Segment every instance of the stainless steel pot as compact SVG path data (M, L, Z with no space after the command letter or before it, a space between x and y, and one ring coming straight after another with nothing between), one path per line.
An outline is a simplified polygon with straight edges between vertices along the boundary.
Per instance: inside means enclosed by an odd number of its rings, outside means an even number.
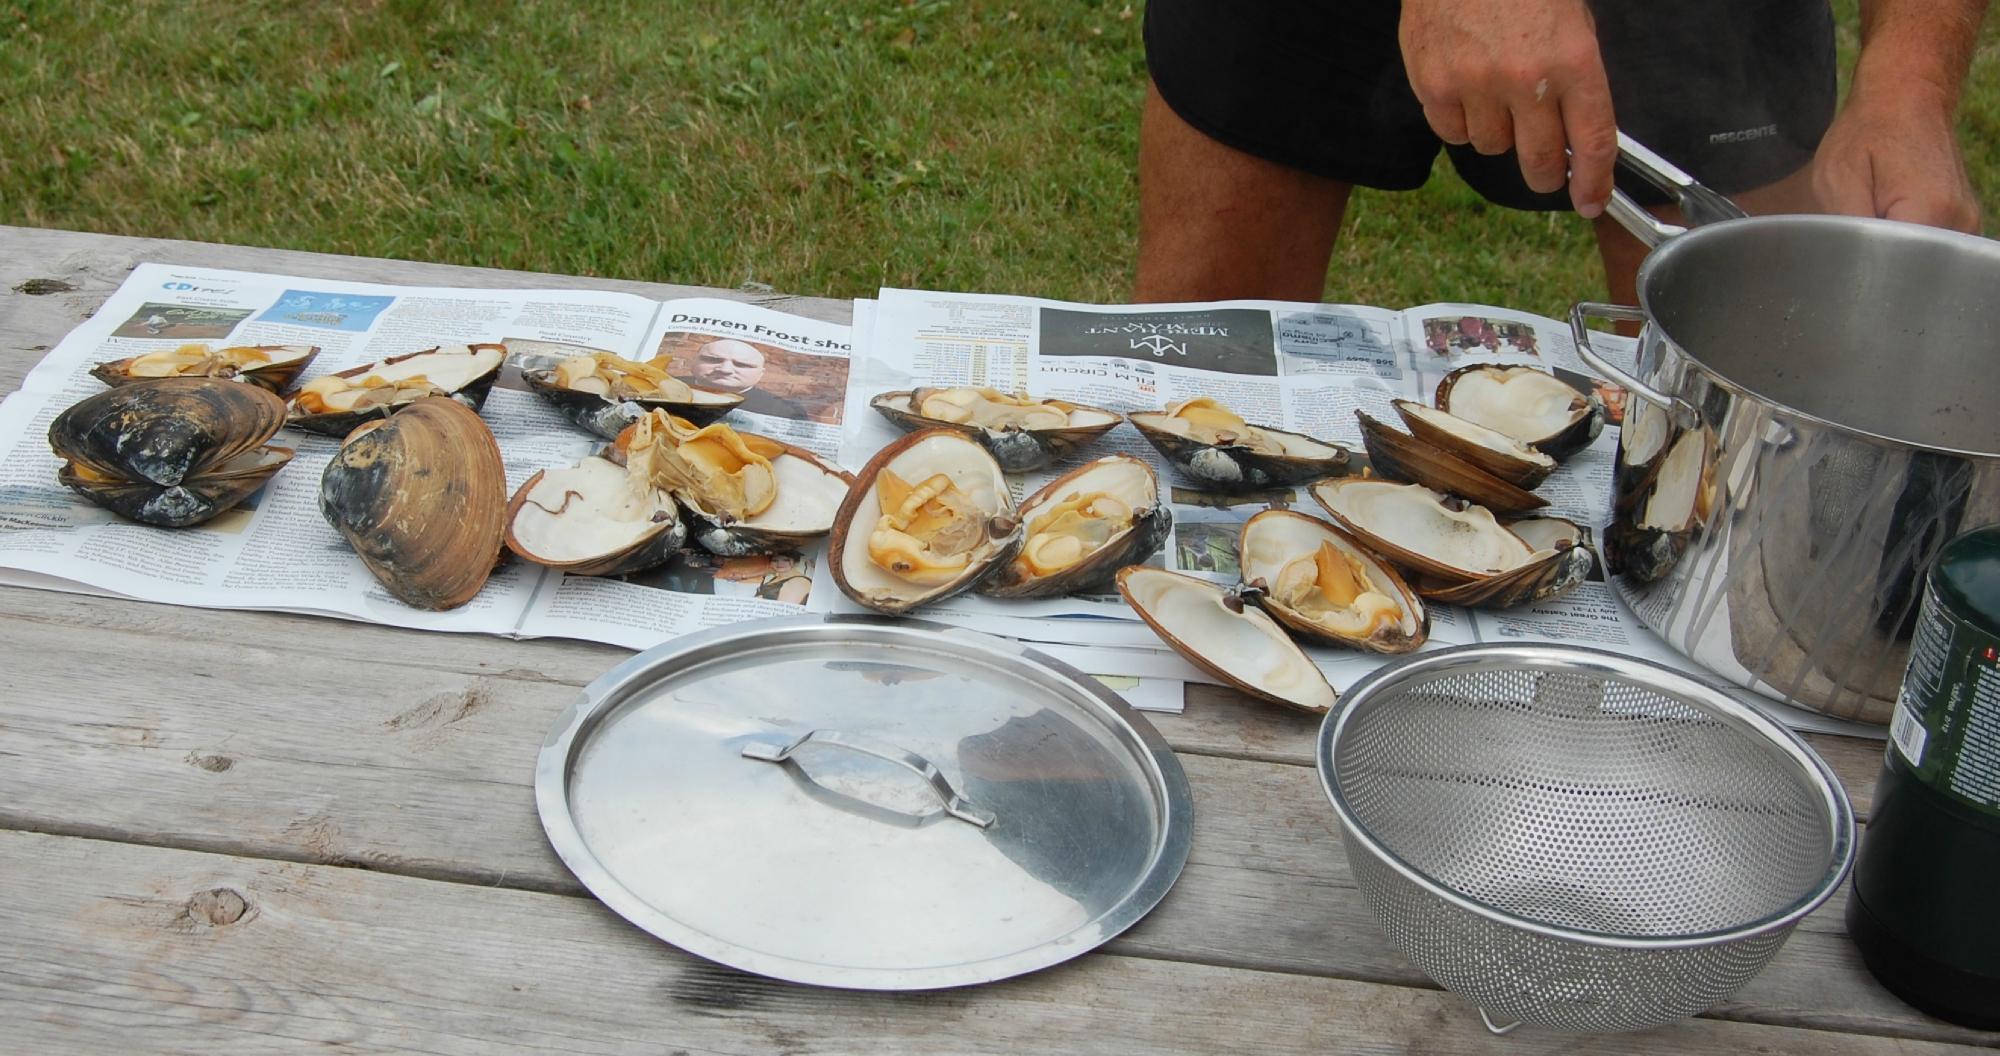
M1834 717L1887 723L1907 657L1921 583L1937 550L1963 528L2000 521L2000 242L1882 219L1802 215L1725 219L1689 230L1660 223L1625 200L1612 213L1654 248L1638 271L1639 308L1579 303L1570 318L1580 355L1631 393L1614 474L1612 515L1602 542L1615 587L1645 623L1688 657L1740 684ZM1591 318L1643 321L1635 371L1604 362L1584 324ZM1646 159L1635 167L1670 191L1693 182Z

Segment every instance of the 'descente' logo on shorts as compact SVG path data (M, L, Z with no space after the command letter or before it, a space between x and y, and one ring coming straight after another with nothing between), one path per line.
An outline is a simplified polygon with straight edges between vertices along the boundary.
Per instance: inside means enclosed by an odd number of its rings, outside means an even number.
M1734 131L1712 133L1708 138L1710 144L1727 144L1748 142L1776 135L1779 127L1773 123L1760 126Z

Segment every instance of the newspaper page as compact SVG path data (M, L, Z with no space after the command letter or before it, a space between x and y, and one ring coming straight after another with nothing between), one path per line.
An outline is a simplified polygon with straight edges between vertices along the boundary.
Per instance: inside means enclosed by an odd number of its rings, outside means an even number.
M0 564L15 582L80 589L182 605L296 611L432 629L518 635L564 635L642 647L687 630L750 617L824 610L813 603L816 555L776 555L727 567L692 556L649 574L599 582L508 559L470 604L441 614L410 608L384 590L318 511L319 476L339 445L334 439L287 428L271 442L297 450L293 462L241 506L199 527L166 531L124 521L59 485L46 431L57 413L105 387L87 373L94 364L185 344L309 344L320 349L307 378L446 343L505 342L511 351L583 346L644 360L676 331L661 321L685 313L707 321L704 332L740 332L750 338L724 349L731 362L712 370L723 382L772 394L757 428L799 412L793 442L831 453L838 431L847 367L846 328L725 301L656 302L622 293L404 287L142 264L95 315L62 340L0 407ZM480 411L499 442L510 490L542 468L571 464L604 444L570 424L524 387L511 361ZM699 360L701 342L683 342L686 361Z

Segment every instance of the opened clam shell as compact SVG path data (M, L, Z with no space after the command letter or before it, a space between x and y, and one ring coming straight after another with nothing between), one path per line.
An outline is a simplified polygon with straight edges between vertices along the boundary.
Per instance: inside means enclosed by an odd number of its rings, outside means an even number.
M1314 640L1388 654L1408 652L1422 645L1428 634L1428 614L1421 600L1395 570L1338 527L1311 516L1287 510L1267 510L1247 520L1239 533L1238 552L1246 600L1252 599L1287 628Z
M1171 507L1160 500L1157 476L1146 462L1127 454L1112 454L1086 464L1050 482L1020 504L1019 517L1026 533L1021 551L978 589L993 597L1049 597L1088 589L1108 582L1123 566L1145 562L1164 542L1172 527Z
M971 588L1013 558L1023 542L1024 530L1014 511L1004 471L982 445L955 430L937 429L912 433L878 452L856 477L837 513L828 552L835 581L848 597L867 608L898 615Z
M679 548L687 532L670 493L653 485L647 477L605 458L591 456L573 466L539 471L519 488L508 505L505 546L523 559L573 574L601 576L636 572L662 563Z
M667 374L667 356L640 363L585 346L566 346L567 354L555 353L547 343L536 342L532 353L515 353L515 360L524 382L570 421L604 439L613 439L646 411L662 410L699 425L716 420L743 402L743 395L697 386Z
M1347 448L1300 434L1251 424L1215 400L1204 397L1178 402L1159 412L1134 412L1126 417L1166 459L1200 485L1225 490L1244 490L1297 484L1346 473L1351 456Z
M1318 668L1270 615L1244 603L1236 595L1204 579L1146 566L1130 566L1117 573L1117 587L1133 610L1174 650L1221 681L1259 699L1314 713L1324 713L1335 703L1337 695Z
M314 378L289 397L291 413L287 425L334 436L345 436L364 421L379 420L416 401L433 396L448 396L475 411L482 405L504 361L504 348L496 343L443 346L388 358L376 363Z
M1602 400L1585 393L1549 373L1533 367L1477 364L1452 371L1439 381L1434 400L1436 406L1453 415L1507 435L1559 461L1589 445L1601 432L1606 415Z
M187 527L209 520L251 495L293 458L292 449L264 445L283 423L284 402L263 388L220 379L195 377L158 379L116 387L84 399L58 415L49 425L49 445L66 462L58 471L58 480L88 499L131 520L162 527Z
M320 501L321 514L350 544L373 575L396 598L420 609L443 610L463 605L478 593L499 560L506 524L507 491L500 453L491 431L475 411L450 398L426 396L381 421L367 423L348 435L322 475Z
M1558 465L1555 459L1501 432L1414 401L1396 400L1393 405L1413 436L1420 441L1447 452L1518 488L1531 490L1548 477Z
M1384 479L1422 484L1439 491L1458 496L1500 513L1519 513L1547 506L1547 499L1509 483L1446 450L1394 429L1356 410L1370 465Z
M719 423L701 427L658 410L650 411L620 433L609 454L617 462L643 467L655 485L671 492L687 515L690 537L705 549L724 557L793 550L832 531L836 512L855 478L806 449Z
M1543 517L1508 521L1505 526L1529 545L1533 553L1523 565L1510 571L1460 584L1436 585L1420 582L1416 589L1432 601L1482 608L1500 609L1557 598L1587 580L1596 566L1596 555L1589 542L1589 533L1581 526L1564 518Z
M1646 583L1662 578L1673 568L1716 504L1715 444L1711 433L1704 427L1679 431L1663 454L1650 463L1630 467L1621 460L1614 468L1614 497L1612 521L1605 527L1604 540L1608 570Z
M1007 394L985 387L927 388L882 393L869 401L872 408L903 430L946 428L960 431L984 444L1004 470L1016 472L1045 468L1115 427L1123 418L1116 412L1063 400L1034 398L1025 394Z
M99 364L89 370L92 376L111 386L170 377L209 377L249 382L274 393L283 393L321 351L314 345L241 345L216 348L196 343Z

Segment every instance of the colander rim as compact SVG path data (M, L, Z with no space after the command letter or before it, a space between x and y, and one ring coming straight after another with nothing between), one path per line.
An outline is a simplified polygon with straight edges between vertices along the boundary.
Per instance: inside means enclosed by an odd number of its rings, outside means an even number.
M1503 925L1553 938L1602 947L1635 950L1703 947L1746 940L1789 928L1823 904L1840 888L1852 867L1856 841L1854 815L1844 788L1829 766L1797 734L1742 700L1735 688L1716 679L1600 649L1552 643L1475 643L1408 655L1383 666L1359 679L1326 714L1317 737L1316 768L1322 788L1342 824L1343 837L1438 899ZM1673 935L1647 936L1575 928L1534 920L1468 896L1436 880L1395 853L1366 828L1340 792L1332 763L1334 750L1349 718L1363 709L1375 696L1442 669L1466 670L1484 668L1594 672L1625 679L1712 709L1777 746L1810 777L1822 800L1830 832L1829 867L1818 885L1785 907L1745 923L1720 930Z

